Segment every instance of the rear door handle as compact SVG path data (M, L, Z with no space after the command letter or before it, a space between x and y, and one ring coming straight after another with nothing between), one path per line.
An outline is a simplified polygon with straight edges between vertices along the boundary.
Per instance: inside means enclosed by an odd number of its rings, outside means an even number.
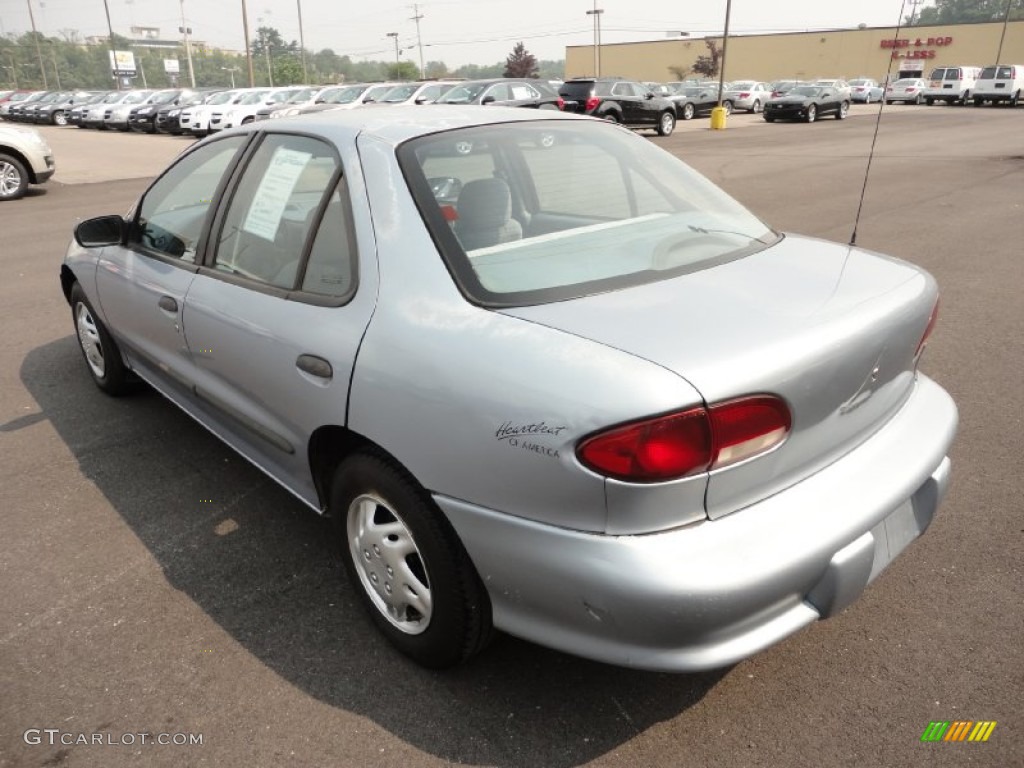
M177 313L178 308L177 301L172 297L164 295L158 301L158 306L165 311Z
M301 354L296 361L296 366L302 371L314 376L328 380L333 377L333 369L330 363L326 360L318 356L307 354Z

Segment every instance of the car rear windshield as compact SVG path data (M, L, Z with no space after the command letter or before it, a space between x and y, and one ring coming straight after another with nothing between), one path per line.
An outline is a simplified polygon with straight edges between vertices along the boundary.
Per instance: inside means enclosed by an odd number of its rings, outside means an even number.
M981 74L980 79L1011 79L1011 66L988 66L983 69Z
M559 88L559 96L573 100L585 100L589 98L594 89L595 85L594 81L582 81L578 82L565 82Z
M515 306L564 300L669 278L733 260L774 243L778 236L747 210L685 164L643 138L615 126L596 121L542 120L465 128L415 139L399 147L399 161L420 211L456 282L470 301L487 306Z

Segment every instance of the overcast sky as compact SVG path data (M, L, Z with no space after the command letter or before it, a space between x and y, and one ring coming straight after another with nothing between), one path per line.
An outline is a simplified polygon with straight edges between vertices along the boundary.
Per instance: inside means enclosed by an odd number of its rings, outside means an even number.
M421 41L425 61L440 60L452 67L467 63L490 64L503 60L517 41L524 41L528 51L541 59L564 59L565 46L591 44L593 37L592 17L585 12L595 7L594 0L429 0L419 3ZM402 57L419 63L413 3L402 0L370 0L358 3L344 0L247 0L251 37L260 22L278 29L286 40L299 39L298 5L301 1L306 48L315 50L329 48L357 59L393 59L395 42L386 33L397 32ZM827 0L732 0L731 31L742 33L867 26L894 26L900 18L904 0L861 0L854 2ZM726 0L596 0L602 13L602 43L664 39L667 32L687 32L694 36L722 33ZM184 12L195 39L232 50L244 50L240 0L183 0ZM62 29L75 29L84 36L107 34L103 0L31 0L38 30L55 37ZM115 33L127 35L132 25L160 27L162 38L176 38L181 21L182 0L107 0ZM27 0L0 0L0 32L21 33L30 29ZM907 0L905 13L910 13L911 3Z

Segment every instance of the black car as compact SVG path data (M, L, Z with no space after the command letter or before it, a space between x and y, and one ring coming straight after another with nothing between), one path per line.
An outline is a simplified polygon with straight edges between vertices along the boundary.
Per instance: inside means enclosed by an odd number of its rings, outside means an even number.
M159 113L162 109L176 106L198 94L190 89L176 89L161 92L154 101L134 107L129 113L128 126L130 130L151 133L156 133L156 120Z
M770 99L764 106L763 117L768 122L785 119L790 120L800 120L810 123L823 116L832 115L839 120L846 119L850 104L846 92L827 86L800 85L793 88L783 96Z
M657 96L645 86L636 82L619 78L576 78L565 81L559 88L559 94L563 100L563 111L588 115L620 123L632 128L653 128L662 136L669 136L675 128L676 112L673 102L665 98Z
M181 96L173 103L162 105L155 112L153 120L153 126L156 132L174 135L182 135L182 130L179 118L182 109L204 103L210 97L220 91L214 90L192 92L187 96Z
M435 102L439 104L486 105L550 109L559 109L563 100L547 82L533 79L497 78L467 81L458 84L451 88Z
M74 92L66 92L54 98L38 102L32 116L32 121L37 124L46 124L63 126L68 124L68 116L72 109L78 105L89 102L96 97L98 92L92 91L76 91Z
M677 119L689 120L697 116L706 116L710 114L712 109L716 107L718 102L718 87L700 86L677 86L669 98L675 104ZM724 107L728 112L732 110L727 103Z

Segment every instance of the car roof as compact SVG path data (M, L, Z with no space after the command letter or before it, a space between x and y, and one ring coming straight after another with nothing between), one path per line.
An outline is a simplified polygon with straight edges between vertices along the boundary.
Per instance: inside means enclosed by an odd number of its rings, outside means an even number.
M413 110L399 106L384 105L373 110L332 110L287 118L273 123L274 131L283 129L323 136L337 142L352 141L356 135L367 135L395 146L414 138L459 128L499 124L556 120L582 120L594 122L593 118L565 113L555 110L532 110L510 107L489 107L485 109L474 105L422 105ZM230 130L224 133L267 129L266 123L258 122Z

